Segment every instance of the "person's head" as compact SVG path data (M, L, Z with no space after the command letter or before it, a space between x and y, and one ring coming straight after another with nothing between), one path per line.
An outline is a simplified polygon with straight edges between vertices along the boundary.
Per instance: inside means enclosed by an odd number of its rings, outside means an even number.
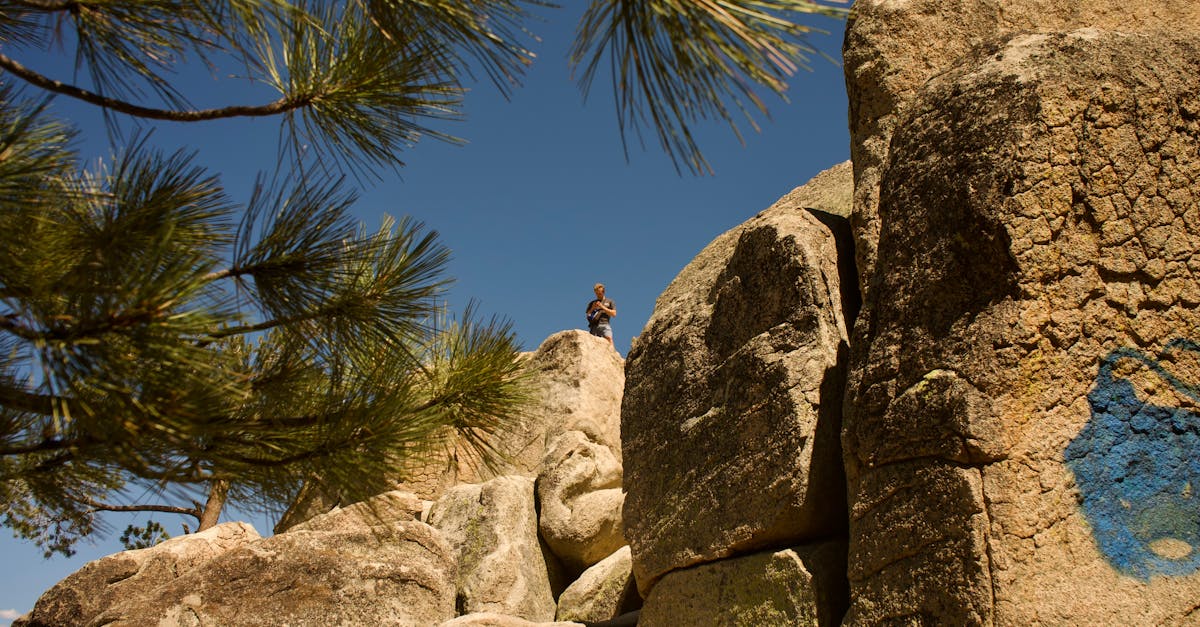
M596 283L594 286L594 292L597 298L602 298L605 293L605 288L604 284L600 283Z

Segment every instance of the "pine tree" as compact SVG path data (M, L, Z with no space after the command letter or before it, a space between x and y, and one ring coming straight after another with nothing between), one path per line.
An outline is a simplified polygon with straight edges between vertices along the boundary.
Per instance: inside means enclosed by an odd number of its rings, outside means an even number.
M524 26L541 2L506 0L349 0L342 2L263 0L25 0L0 3L0 393L0 504L6 525L52 552L70 553L73 542L99 528L98 512L151 510L196 516L201 527L213 524L225 501L278 510L311 478L350 501L378 493L413 463L464 439L489 462L488 436L515 421L527 396L510 325L469 311L456 320L442 309L448 253L432 232L404 218L369 232L348 217L354 198L341 173L367 178L400 164L401 150L425 137L456 141L431 125L460 116L463 77L480 70L501 90L510 89L533 58ZM707 170L689 126L712 116L736 125L731 111L764 107L747 81L782 94L786 77L813 52L789 14L844 12L808 1L595 0L582 22L572 62L584 68L582 85L588 88L606 57L611 59L623 133L649 124L677 164L699 173ZM272 116L281 119L280 172L262 178L249 200L239 204L187 152L163 152L138 133L102 168L84 169L73 147L78 130L50 115L50 97L77 99L103 109L113 138L127 119L197 122L229 117ZM196 109L170 80L176 65L198 62L233 66L279 93L272 103ZM9 55L64 43L74 47L85 86L41 75ZM127 495L145 489L191 505L122 505ZM134 544L152 543L162 528L126 530Z

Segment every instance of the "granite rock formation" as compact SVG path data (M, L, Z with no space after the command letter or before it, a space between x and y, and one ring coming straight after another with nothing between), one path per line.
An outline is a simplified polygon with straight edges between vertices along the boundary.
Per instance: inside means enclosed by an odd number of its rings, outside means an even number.
M1022 32L1059 33L1088 27L1131 33L1197 31L1200 27L1200 6L1188 0L1162 0L1154 2L1126 2L1119 0L1089 0L1085 2L1063 2L1044 0L856 0L842 48L848 94L851 141L850 151L855 173L853 216L857 261L865 294L874 267L880 229L879 208L880 179L888 164L892 133L904 126L903 116L917 94L929 79L972 58L979 58L983 48Z
M539 541L533 479L517 476L502 476L483 484L464 484L451 489L430 510L429 523L438 529L454 549L458 562L457 607L459 613L491 612L505 614L535 621L553 619L556 609L547 563Z
M75 625L92 624L112 606L139 596L146 590L169 582L209 560L261 537L249 524L236 522L219 525L203 532L177 537L150 548L121 552L90 562L43 594L32 611L17 623L30 626Z
M630 548L626 545L592 566L579 576L559 597L556 619L562 621L596 622L615 619L642 606L632 574L632 561Z
M1016 3L859 1L845 49L854 129L858 242L876 240L863 271L866 299L854 336L843 440L850 497L849 624L1180 624L1195 620L1200 592L1200 508L1190 492L1200 473L1194 462L1200 443L1197 337L1200 332L1200 215L1193 190L1200 177L1200 11L1193 3Z
M1200 621L1200 201L1200 4L1173 0L1150 3L959 0L858 0L847 31L845 54L854 160L824 172L751 220L712 241L666 289L625 365L607 343L577 330L554 335L528 361L542 383L542 402L521 429L497 445L512 456L511 474L482 484L480 476L437 470L425 489L337 509L263 541L237 525L92 563L46 594L25 624L250 624L267 614L295 624L369 623L522 626L558 618L606 624L1021 625L1186 625ZM446 494L428 515L442 530L423 523L430 495Z
M713 241L668 286L629 356L622 420L626 496L625 521L635 576L644 597L666 573L721 559L844 535L846 520L839 433L847 338L838 260L838 225L849 208L850 164L842 164L809 186L797 190L756 217ZM841 199L841 206L812 206L811 199Z
M575 573L625 545L620 532L621 470L616 438L623 372L621 360L606 341L573 330L553 335L528 359L536 371L537 399L523 432L499 445L504 452L538 453L538 461L508 468L515 474L434 490L444 492L436 504L411 491L394 490L345 507L320 492L294 509L285 530L263 540L245 523L228 523L203 533L180 537L147 550L122 552L89 564L44 594L31 614L16 624L61 627L90 624L247 626L268 624L329 625L487 625L578 624L553 622L557 609L555 596L573 582L540 538L534 476L543 476L549 529L558 531L576 558ZM635 594L622 598L620 610L639 608L641 599ZM604 612L595 602L587 611Z
M540 506L539 527L542 539L570 571L579 572L603 559L626 544L622 518L624 495L622 488L622 466L610 448L593 441L581 431L567 431L550 443L537 482L537 492Z

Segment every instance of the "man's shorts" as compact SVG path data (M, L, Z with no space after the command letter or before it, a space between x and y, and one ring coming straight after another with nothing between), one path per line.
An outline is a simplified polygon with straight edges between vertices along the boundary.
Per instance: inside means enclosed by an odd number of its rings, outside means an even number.
M594 336L603 337L611 340L613 337L613 333L610 324L605 322L603 322L595 326L589 327L589 332Z

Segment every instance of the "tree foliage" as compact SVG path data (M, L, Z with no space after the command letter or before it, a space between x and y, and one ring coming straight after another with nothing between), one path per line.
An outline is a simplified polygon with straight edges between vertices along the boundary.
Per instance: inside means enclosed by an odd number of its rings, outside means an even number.
M822 54L803 38L817 29L792 21L796 15L811 14L842 18L849 12L836 1L832 4L809 0L614 0L591 2L582 21L571 57L572 63L583 68L580 82L586 94L607 59L623 138L630 132L639 137L646 126L675 163L694 173L712 173L691 130L696 123L711 119L724 121L740 139L739 117L758 130L754 115L768 112L758 90L763 88L783 98L787 90L787 79L799 69L808 67L810 56Z
M95 530L104 511L157 511L202 517L202 491L265 509L288 503L305 480L316 477L349 500L376 494L413 463L463 437L485 456L489 435L517 419L525 394L511 326L469 310L456 319L442 309L448 253L433 233L407 219L388 220L375 232L354 223L348 211L355 198L340 174L371 175L400 164L402 150L426 137L457 141L436 126L460 117L465 82L478 71L506 92L534 58L526 25L547 4L531 0L304 0L24 0L0 2L0 457L0 505L6 525L52 552L69 553L74 540ZM750 83L782 93L785 79L812 52L789 15L840 11L811 1L594 0L581 24L573 62L582 66L585 89L610 57L622 131L650 123L671 158L697 173L707 168L689 129L698 120L717 116L736 126L731 111L763 106ZM280 171L263 176L251 197L239 203L185 151L162 151L137 132L101 167L84 168L74 150L77 129L51 115L52 98L72 98L104 109L112 138L127 120L197 121L271 115L281 120ZM232 68L278 94L270 102L196 108L173 80L176 68L196 63ZM20 52L61 48L75 51L74 77L47 77L20 61ZM126 531L133 544L151 543L163 533L157 523ZM192 506L150 505L163 496Z

